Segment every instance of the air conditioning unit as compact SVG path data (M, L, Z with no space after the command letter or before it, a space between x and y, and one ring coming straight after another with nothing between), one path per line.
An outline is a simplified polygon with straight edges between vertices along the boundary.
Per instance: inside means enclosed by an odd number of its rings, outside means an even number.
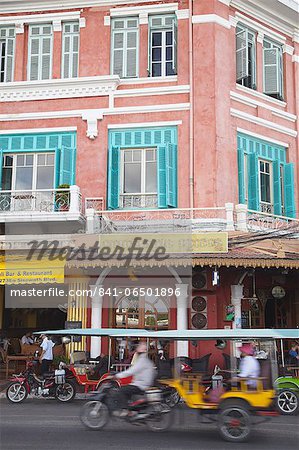
M207 312L207 306L208 302L206 296L197 295L193 295L191 300L190 311L191 316L190 319L191 325L191 329L205 329L208 327Z
M207 272L206 270L199 267L198 268L194 268L192 272L192 287L195 289L199 290L203 290L208 289Z

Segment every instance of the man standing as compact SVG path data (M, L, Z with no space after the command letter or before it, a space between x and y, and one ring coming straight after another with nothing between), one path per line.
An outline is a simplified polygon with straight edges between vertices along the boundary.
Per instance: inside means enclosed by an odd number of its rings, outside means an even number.
M42 344L39 346L42 348L42 352L40 356L39 360L41 364L41 375L45 374L44 373L49 371L50 364L52 363L53 359L53 350L52 350L55 344L53 342L49 336L49 339L46 335L42 335L42 340L43 338Z

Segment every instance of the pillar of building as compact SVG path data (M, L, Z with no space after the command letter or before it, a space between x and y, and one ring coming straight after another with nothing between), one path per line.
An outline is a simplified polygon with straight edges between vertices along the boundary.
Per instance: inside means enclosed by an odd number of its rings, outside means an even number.
M188 328L188 284L176 284L177 297L177 330L187 330ZM177 356L189 356L188 341L177 341Z
M92 293L91 302L91 328L102 328L102 314L103 300L103 296L99 294L103 286L99 285L90 285L90 289ZM101 337L93 336L91 338L91 343L90 354L91 358L95 358L101 354Z
M241 285L237 284L238 285L231 285L231 303L234 307L234 315L233 328L242 328L241 317L241 304L243 296L243 291L244 285L240 284Z

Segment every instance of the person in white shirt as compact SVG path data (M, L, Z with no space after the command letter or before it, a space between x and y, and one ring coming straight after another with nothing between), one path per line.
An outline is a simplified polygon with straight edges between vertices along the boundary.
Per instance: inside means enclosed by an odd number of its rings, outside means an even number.
M42 375L46 372L48 372L51 364L53 360L53 350L52 350L55 344L54 344L52 340L45 335L42 335L43 340L41 345L39 346L42 348L42 352L40 356L39 360L41 364L41 375Z
M239 349L241 353L240 372L237 376L244 378L255 378L260 376L260 365L254 356L254 348L251 343L247 343L242 345ZM250 387L256 387L256 380L247 380L247 385Z
M31 334L32 333L28 332L21 338L21 344L23 345L28 344L26 345L30 345L34 343L33 339L31 338Z
M154 370L154 365L147 355L147 348L146 343L142 342L136 348L137 359L132 366L125 371L117 373L115 376L116 379L126 378L132 376L133 378L132 382L128 385L122 386L119 390L119 401L121 409L120 415L118 410L114 414L123 417L128 414L127 408L129 399L135 394L143 394L152 384L154 380L155 371Z

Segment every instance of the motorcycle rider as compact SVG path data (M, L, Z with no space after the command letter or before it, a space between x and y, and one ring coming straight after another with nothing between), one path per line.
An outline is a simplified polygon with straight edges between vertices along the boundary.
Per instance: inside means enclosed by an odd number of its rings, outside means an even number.
M120 411L115 411L114 414L120 417L124 417L128 415L128 403L132 396L138 394L143 394L152 384L154 380L155 371L154 370L154 366L152 362L147 355L147 347L145 342L140 342L136 349L137 358L135 363L130 368L125 371L116 374L113 378L119 379L133 376L132 382L128 385L123 386L119 389L118 396L119 403L120 407Z
M255 352L253 345L249 343L245 343L238 349L241 353L240 372L237 377L250 378L256 378L260 376L260 364L254 356ZM254 388L256 387L256 380L247 380L247 386Z

